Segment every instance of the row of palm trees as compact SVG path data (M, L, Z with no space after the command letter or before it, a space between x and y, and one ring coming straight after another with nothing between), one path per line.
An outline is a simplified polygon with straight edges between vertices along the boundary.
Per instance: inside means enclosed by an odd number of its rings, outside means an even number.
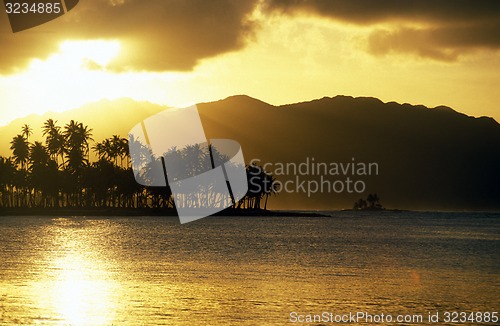
M119 207L124 208L174 208L174 201L169 187L145 187L138 184L135 179L131 165L128 146L128 140L116 135L95 144L92 135L92 129L74 120L61 127L52 119L47 119L42 128L43 142L37 141L29 142L33 131L29 125L24 125L21 129L21 133L15 136L10 143L11 157L0 157L0 208L50 208L54 207L77 208ZM249 190L243 199L232 205L236 208L260 209L264 197L264 208L267 208L267 201L270 195L275 194L274 178L257 166L246 166L249 182Z

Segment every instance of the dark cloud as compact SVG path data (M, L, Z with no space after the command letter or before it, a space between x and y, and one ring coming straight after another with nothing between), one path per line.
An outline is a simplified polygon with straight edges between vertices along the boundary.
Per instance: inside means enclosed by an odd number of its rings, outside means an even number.
M420 30L408 28L400 28L399 30L393 31L379 29L371 33L368 40L368 51L375 55L385 55L394 52L407 53L443 61L453 61L457 59L458 55L457 51L449 48L444 48L441 46L436 46L436 40L434 39L432 31L426 30Z
M393 52L398 52L411 54L443 61L455 61L460 55L474 51L478 49L500 49L500 22L496 25L462 27L464 26L420 29L410 28L399 28L394 31L379 29L371 33L368 39L368 51L376 55L383 55Z
M369 1L359 0L269 0L264 7L270 12L292 15L299 13L307 13L359 25L374 25L386 23L390 23L391 30L377 28L368 38L368 50L376 55L396 52L411 53L430 58L449 61L457 59L461 54L484 48L496 50L500 49L500 1L493 1L479 0L474 1L462 0L416 0L412 1L390 0ZM410 27L416 24L421 25L421 28Z
M12 33L7 21L2 18L0 22L0 70L10 70L15 67L22 67L29 59L46 57L57 49L60 42L69 39L119 39L123 41L124 55L114 63L113 68L120 70L125 69L158 71L173 70L189 70L201 59L241 48L254 29L254 24L248 19L257 1L207 0L87 0L81 2L72 10L63 16L40 26L18 33Z
M471 1L467 0L408 0L404 1L398 0L379 0L375 1L357 0L268 0L264 6L269 10L285 13L308 12L358 24L370 24L395 20L428 21L447 22L495 20L499 18L500 6L500 1L482 0Z

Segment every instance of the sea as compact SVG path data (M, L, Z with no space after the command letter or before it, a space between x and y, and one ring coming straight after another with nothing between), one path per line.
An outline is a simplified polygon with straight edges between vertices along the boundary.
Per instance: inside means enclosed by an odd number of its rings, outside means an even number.
M498 325L500 301L500 213L388 212L324 212L325 217L270 216L212 217L181 225L176 217L138 217L0 216L0 325L432 325Z

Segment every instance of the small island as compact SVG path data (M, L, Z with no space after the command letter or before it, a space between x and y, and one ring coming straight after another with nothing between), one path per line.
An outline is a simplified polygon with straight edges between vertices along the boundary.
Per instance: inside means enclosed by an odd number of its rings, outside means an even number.
M368 195L366 200L361 198L354 203L352 210L357 211L379 211L386 210L381 204L379 196L375 193L376 194L370 194Z

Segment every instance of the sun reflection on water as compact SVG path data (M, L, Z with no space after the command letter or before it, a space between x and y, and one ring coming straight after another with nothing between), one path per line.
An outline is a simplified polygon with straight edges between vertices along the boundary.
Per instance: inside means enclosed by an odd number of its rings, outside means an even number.
M48 282L45 286L48 290L49 304L63 324L76 325L107 325L113 322L114 314L113 297L117 284L111 277L109 269L109 261L105 261L100 255L95 243L97 239L86 233L79 232L81 225L75 224L69 224L65 221L54 239L57 249L51 252L50 275Z
M72 325L100 325L107 324L111 322L112 303L110 298L111 288L110 282L103 278L102 271L96 270L92 263L88 261L77 253L70 253L65 257L56 261L57 274L57 278L53 285L51 293L54 310L58 312L63 320Z

